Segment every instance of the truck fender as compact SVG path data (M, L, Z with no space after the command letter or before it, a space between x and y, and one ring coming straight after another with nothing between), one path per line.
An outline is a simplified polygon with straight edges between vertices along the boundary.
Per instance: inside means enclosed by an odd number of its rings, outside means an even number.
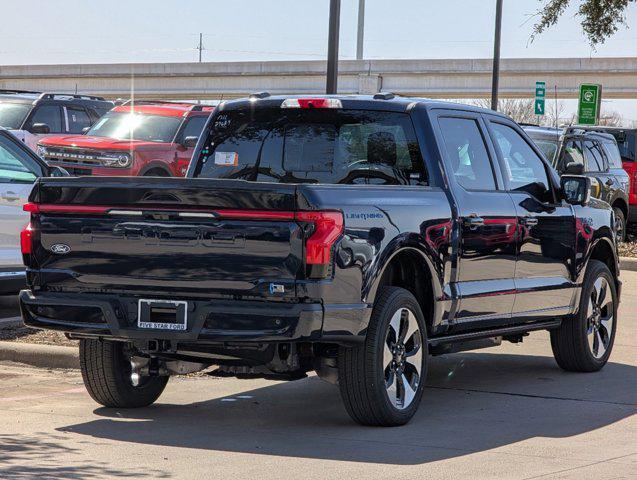
M433 295L433 299L418 299L419 302L433 300L433 319L427 319L432 321L433 325L437 325L443 317L449 302L439 301L440 300L450 300L448 295L443 288L444 266L439 256L435 255L422 240L421 236L414 233L406 233L393 238L376 257L372 263L363 280L362 293L362 300L369 304L373 304L385 273L394 260L400 255L410 254L418 264L429 276L431 291Z
M165 161L154 160L145 165L143 169L139 172L138 176L143 176L147 173L152 170L161 170L165 172L168 176L172 177L174 175L167 166Z

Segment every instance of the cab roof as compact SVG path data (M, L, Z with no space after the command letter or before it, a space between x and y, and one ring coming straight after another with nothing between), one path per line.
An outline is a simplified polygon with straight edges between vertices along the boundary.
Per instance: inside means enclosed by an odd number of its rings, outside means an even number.
M430 109L455 109L472 112L506 117L504 114L476 106L426 98L412 97L405 97L388 93L381 93L373 95L333 95L317 94L295 95L270 95L266 92L254 94L248 97L235 100L224 101L219 105L219 109L240 109L248 107L255 108L277 108L287 99L340 99L343 109L380 110L403 112L407 112L417 105Z
M214 110L214 106L201 105L183 102L153 101L137 101L133 102L129 101L112 109L113 112L123 112L128 113L132 111L143 114L152 115L181 117L186 116L191 112L204 112L207 114Z
M525 125L523 128L532 138L551 138L560 137L567 134L569 138L593 138L603 142L608 142L615 143L616 141L612 134L592 130L588 130L576 125L563 128L546 127Z

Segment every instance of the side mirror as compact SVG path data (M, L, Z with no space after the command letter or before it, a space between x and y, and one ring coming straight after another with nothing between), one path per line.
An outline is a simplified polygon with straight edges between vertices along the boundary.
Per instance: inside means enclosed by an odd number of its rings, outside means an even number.
M49 176L52 177L69 177L70 175L68 171L60 167L56 166L51 166L53 167L49 167Z
M563 175L561 178L561 191L564 199L569 203L573 205L579 205L584 206L588 204L591 198L592 180L591 178L583 176L569 175Z
M92 127L86 127L82 128L82 134L86 134L90 129Z
M199 137L195 136L188 136L186 137L185 137L182 143L182 145L186 148L192 148L196 147Z
M583 175L584 173L584 166L582 163L570 162L566 165L565 171L564 169L564 174L571 175Z
M36 123L31 126L30 131L31 133L40 134L50 134L50 128L48 124L42 123Z

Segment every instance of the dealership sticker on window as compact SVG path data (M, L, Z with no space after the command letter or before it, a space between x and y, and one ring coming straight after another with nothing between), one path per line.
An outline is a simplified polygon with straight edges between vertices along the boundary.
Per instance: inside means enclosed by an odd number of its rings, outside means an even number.
M222 166L238 166L238 152L215 152L215 164Z

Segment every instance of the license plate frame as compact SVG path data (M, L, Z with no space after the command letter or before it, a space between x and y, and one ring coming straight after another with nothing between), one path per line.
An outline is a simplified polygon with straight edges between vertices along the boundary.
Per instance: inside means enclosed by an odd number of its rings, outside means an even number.
M152 299L138 299L138 310L137 327L141 329L148 330L172 331L181 332L186 331L188 327L188 301L183 301ZM174 309L174 321L171 317Z

